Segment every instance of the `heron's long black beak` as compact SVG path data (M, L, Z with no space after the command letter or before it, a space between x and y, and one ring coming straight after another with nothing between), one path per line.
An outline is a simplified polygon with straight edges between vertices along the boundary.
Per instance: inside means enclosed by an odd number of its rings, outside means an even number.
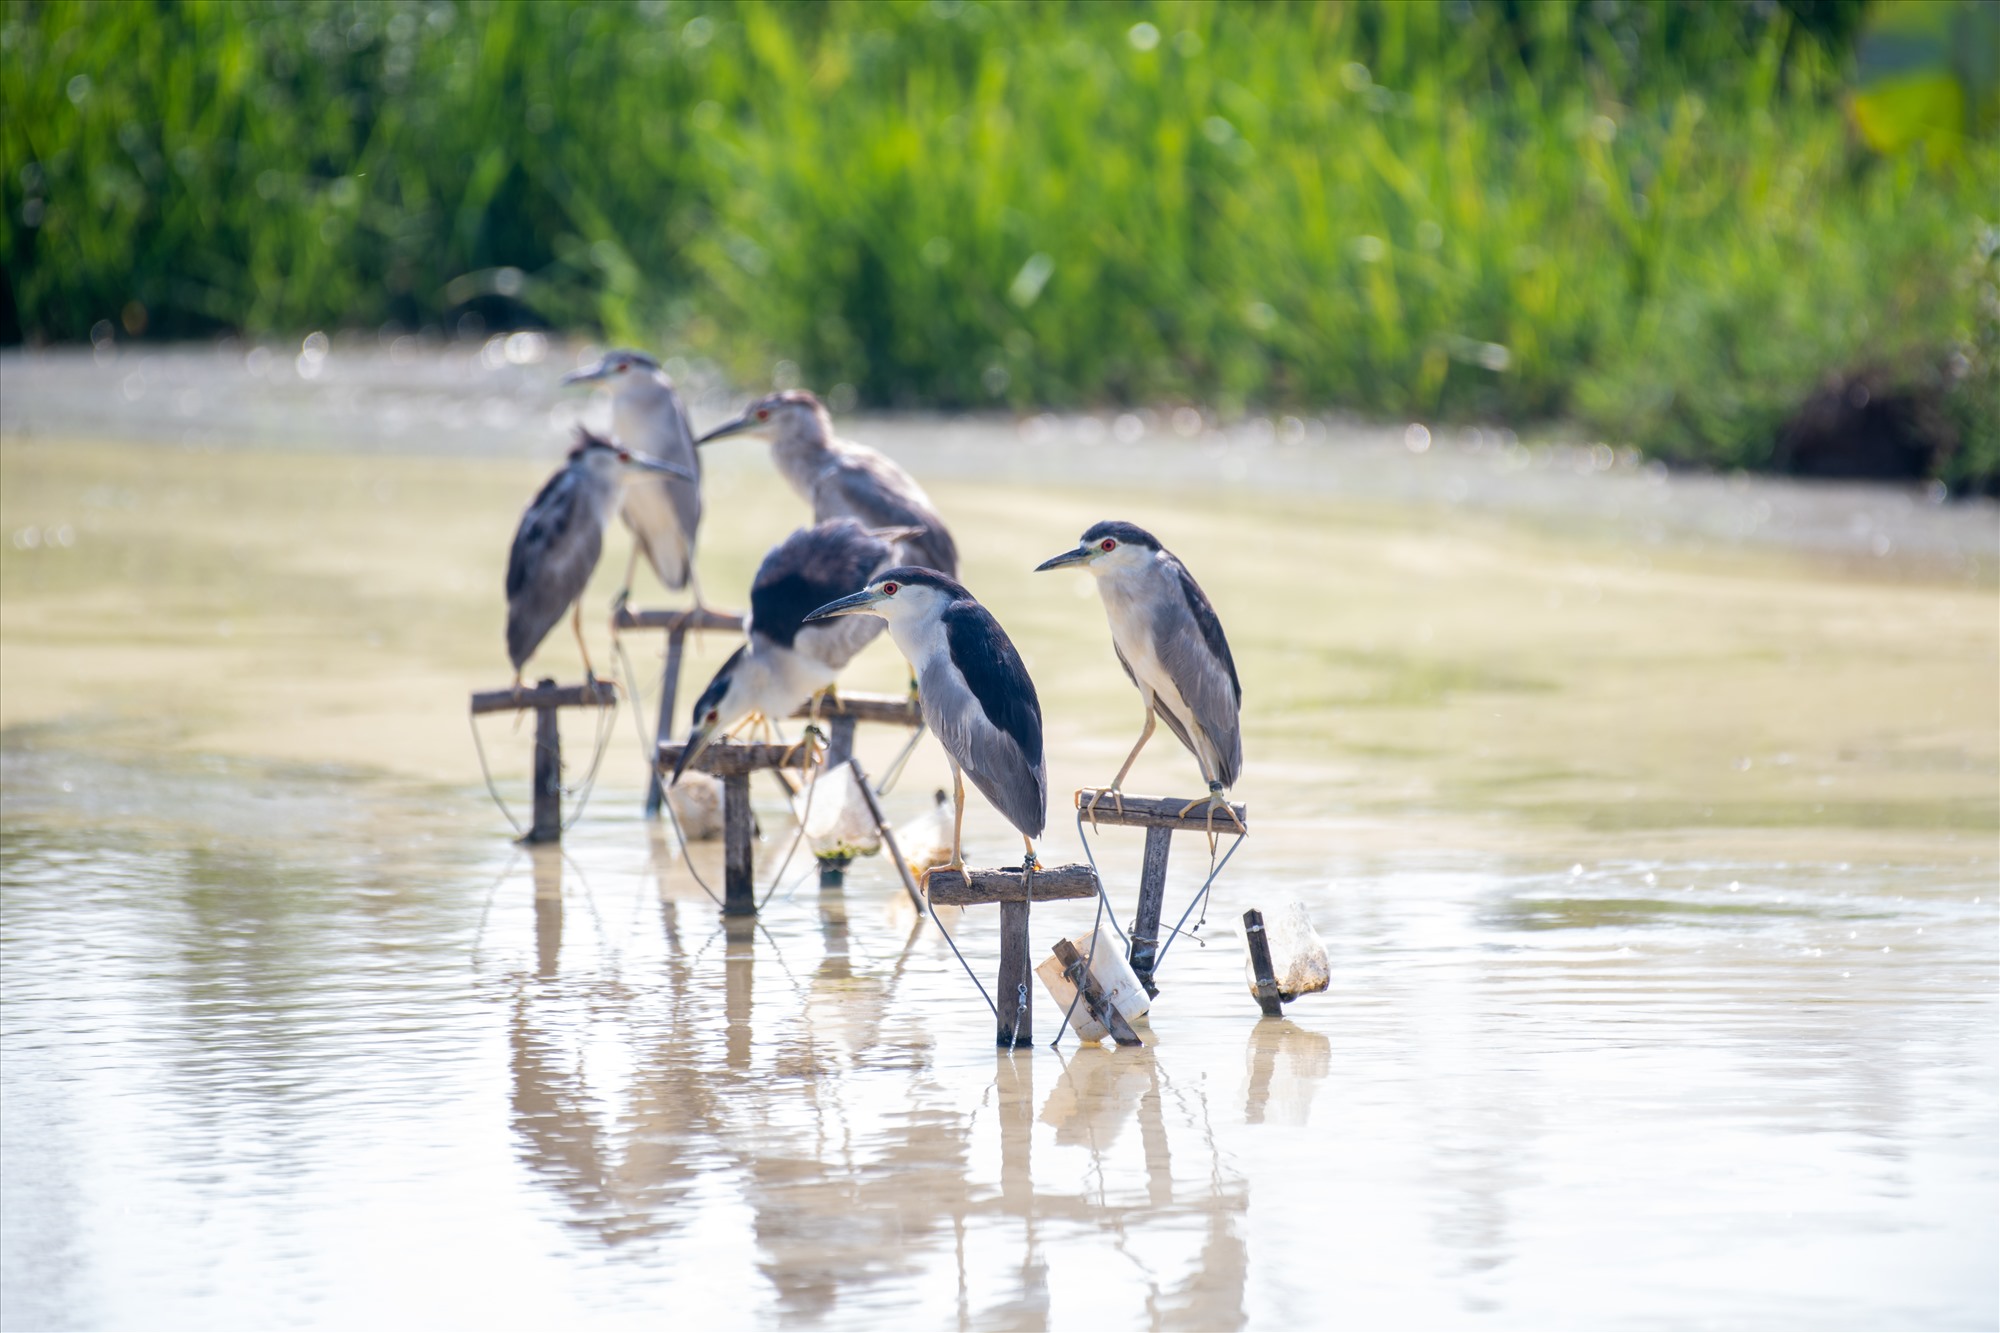
M748 431L760 423L747 414L726 422L710 430L695 441L698 446L712 441Z
M605 364L601 360L597 364L572 371L561 377L560 384L565 386L573 384L597 381L606 377L607 371Z
M1064 552L1045 561L1036 567L1035 572L1042 572L1068 566L1082 564L1088 560L1093 552L1093 547L1081 546L1075 549Z
M697 725L690 733L687 741L682 748L668 785L675 786L688 765L711 745L717 729L714 725Z
M869 612L872 607L883 599L881 595L871 590L865 589L858 592L831 602L803 617L802 624L847 615Z
M664 473L686 481L699 481L698 474L683 465L641 454L628 452L620 456L622 461L633 466L646 470Z

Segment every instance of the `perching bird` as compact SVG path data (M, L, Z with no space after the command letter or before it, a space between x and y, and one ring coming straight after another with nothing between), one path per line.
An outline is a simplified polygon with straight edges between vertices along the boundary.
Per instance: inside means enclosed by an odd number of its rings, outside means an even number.
M955 805L950 869L962 869L963 776L970 776L975 786L1023 835L1029 867L1035 863L1033 841L1045 828L1047 789L1040 706L1033 682L1011 640L991 614L958 582L933 570L906 566L879 573L863 590L825 605L804 618L808 625L832 617L864 613L884 618L896 643L918 675L920 705L926 725L942 742L953 772Z
M754 435L769 441L774 463L796 491L811 505L815 521L847 516L875 528L905 526L921 529L922 533L899 544L903 562L954 576L958 557L954 541L922 488L898 465L874 449L834 437L830 415L814 394L803 390L788 390L769 395L751 404L742 415L711 430L696 442L703 444L734 435Z
M512 545L505 584L508 601L507 644L518 691L522 667L566 610L576 607L572 620L588 679L595 679L582 635L578 600L599 559L603 533L628 478L637 470L686 477L689 472L681 465L633 453L581 429L567 462L539 491L523 515Z
M618 444L636 453L668 461L689 470L686 477L667 475L637 479L626 488L620 515L636 539L618 601L629 596L640 550L665 587L677 591L693 581L696 605L703 603L693 568L693 553L702 513L700 466L689 417L671 380L651 356L631 349L606 352L596 364L564 375L562 384L601 383L608 389L613 411L613 436Z
M1086 529L1077 547L1041 563L1037 572L1080 564L1096 577L1119 661L1144 698L1147 714L1142 734L1108 789L1122 814L1121 783L1161 719L1196 758L1209 791L1210 820L1218 808L1235 818L1222 793L1238 779L1242 763L1240 727L1241 689L1228 643L1211 603L1184 565L1150 533L1128 522L1105 521ZM1203 802L1196 801L1181 812L1185 815Z
M875 574L894 563L894 541L908 533L903 529L872 531L845 517L793 532L766 555L754 578L750 596L749 641L725 662L694 704L691 731L675 769L674 778L718 737L752 714L769 723L781 719L829 685L853 657L882 631L882 623L869 619L804 625L807 613L863 588Z

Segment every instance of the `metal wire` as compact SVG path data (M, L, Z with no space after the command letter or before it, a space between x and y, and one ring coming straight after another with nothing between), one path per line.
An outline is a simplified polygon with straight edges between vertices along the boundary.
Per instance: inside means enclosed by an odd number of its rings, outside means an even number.
M1130 946L1130 935L1118 923L1115 910L1109 902L1103 883L1103 877L1098 871L1088 836L1085 830L1085 819L1083 810L1079 807L1077 811L1077 830L1098 887L1098 895L1102 909L1109 909L1111 913L1111 923L1120 939Z
M608 748L611 736L615 730L615 715L618 710L614 687L614 700L608 709L600 708L600 720L598 724L593 759L585 779L578 789L564 789L564 794L576 799L576 807L569 820L560 824L561 831L566 832L573 828L586 809L594 789L600 767Z
M493 801L518 836L525 836L527 830L513 814L499 792L493 780L477 722L477 715L469 713L468 719L486 786Z
M1212 858L1211 871L1201 887L1170 933L1168 938L1161 945L1155 958L1154 969L1156 975L1174 941L1183 933L1182 928L1196 906L1205 902L1215 879L1247 838L1247 833L1239 833L1227 852L1221 856L1219 863ZM1197 925L1197 932L1206 919L1205 912Z

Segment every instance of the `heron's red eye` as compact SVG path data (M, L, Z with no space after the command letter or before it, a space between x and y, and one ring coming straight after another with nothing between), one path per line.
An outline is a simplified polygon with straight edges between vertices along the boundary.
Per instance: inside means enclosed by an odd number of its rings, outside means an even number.
M761 408L756 411L756 416L759 421L767 420L770 414L768 409Z
M1105 538L1100 544L1101 550L1108 552L1113 550L1117 544L1115 540L1110 538Z
M888 582L882 585L882 593L886 596L892 596L898 591L899 585L894 582Z
M615 366L615 373L621 374L625 373L629 368L628 363L620 363Z

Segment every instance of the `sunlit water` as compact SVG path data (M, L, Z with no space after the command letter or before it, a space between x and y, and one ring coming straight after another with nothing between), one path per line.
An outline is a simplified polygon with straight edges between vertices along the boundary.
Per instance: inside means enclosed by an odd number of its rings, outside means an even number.
M1083 580L1025 573L1097 516L1148 521L1186 556L1223 611L1245 677L1252 837L1167 958L1146 1049L1047 1048L1057 1016L1038 994L1036 1052L996 1055L984 1001L876 859L829 895L789 870L755 927L726 929L666 835L640 818L634 718L622 710L596 795L559 853L517 850L484 793L463 712L466 691L503 683L498 574L517 511L556 448L551 364L336 352L312 377L232 351L133 361L0 359L0 836L0 1320L8 1327L731 1325L966 1327L1576 1326L1989 1327L1996 1322L2000 764L1994 513L1895 492L1688 479L1441 433L1429 449L1309 422L1180 439L1166 422L932 423L879 423L957 522L969 580L1014 631L1042 687L1056 791L1109 777L1140 720ZM714 457L703 575L725 603L798 510L753 446ZM1245 906L1305 901L1332 957L1333 988L1259 1021L1232 926ZM1107 828L1089 843L1128 913L1139 837ZM521 800L526 737L496 718L482 731L505 795ZM1193 766L1162 736L1134 773L1137 790L1187 790ZM1199 840L1178 841L1168 897L1178 916L1207 868ZM775 790L759 791L764 881L791 840ZM974 858L997 862L1019 844L976 802L967 826ZM930 749L889 802L897 819L922 809L942 767ZM990 985L997 922L973 911L954 933ZM1037 944L1089 926L1088 903L1037 909ZM1044 859L1080 859L1078 831L1056 810ZM860 685L893 688L902 668L886 647L866 659ZM546 669L574 677L574 647L551 638ZM593 737L577 718L565 737L579 766ZM650 676L659 645L635 639L629 656Z

